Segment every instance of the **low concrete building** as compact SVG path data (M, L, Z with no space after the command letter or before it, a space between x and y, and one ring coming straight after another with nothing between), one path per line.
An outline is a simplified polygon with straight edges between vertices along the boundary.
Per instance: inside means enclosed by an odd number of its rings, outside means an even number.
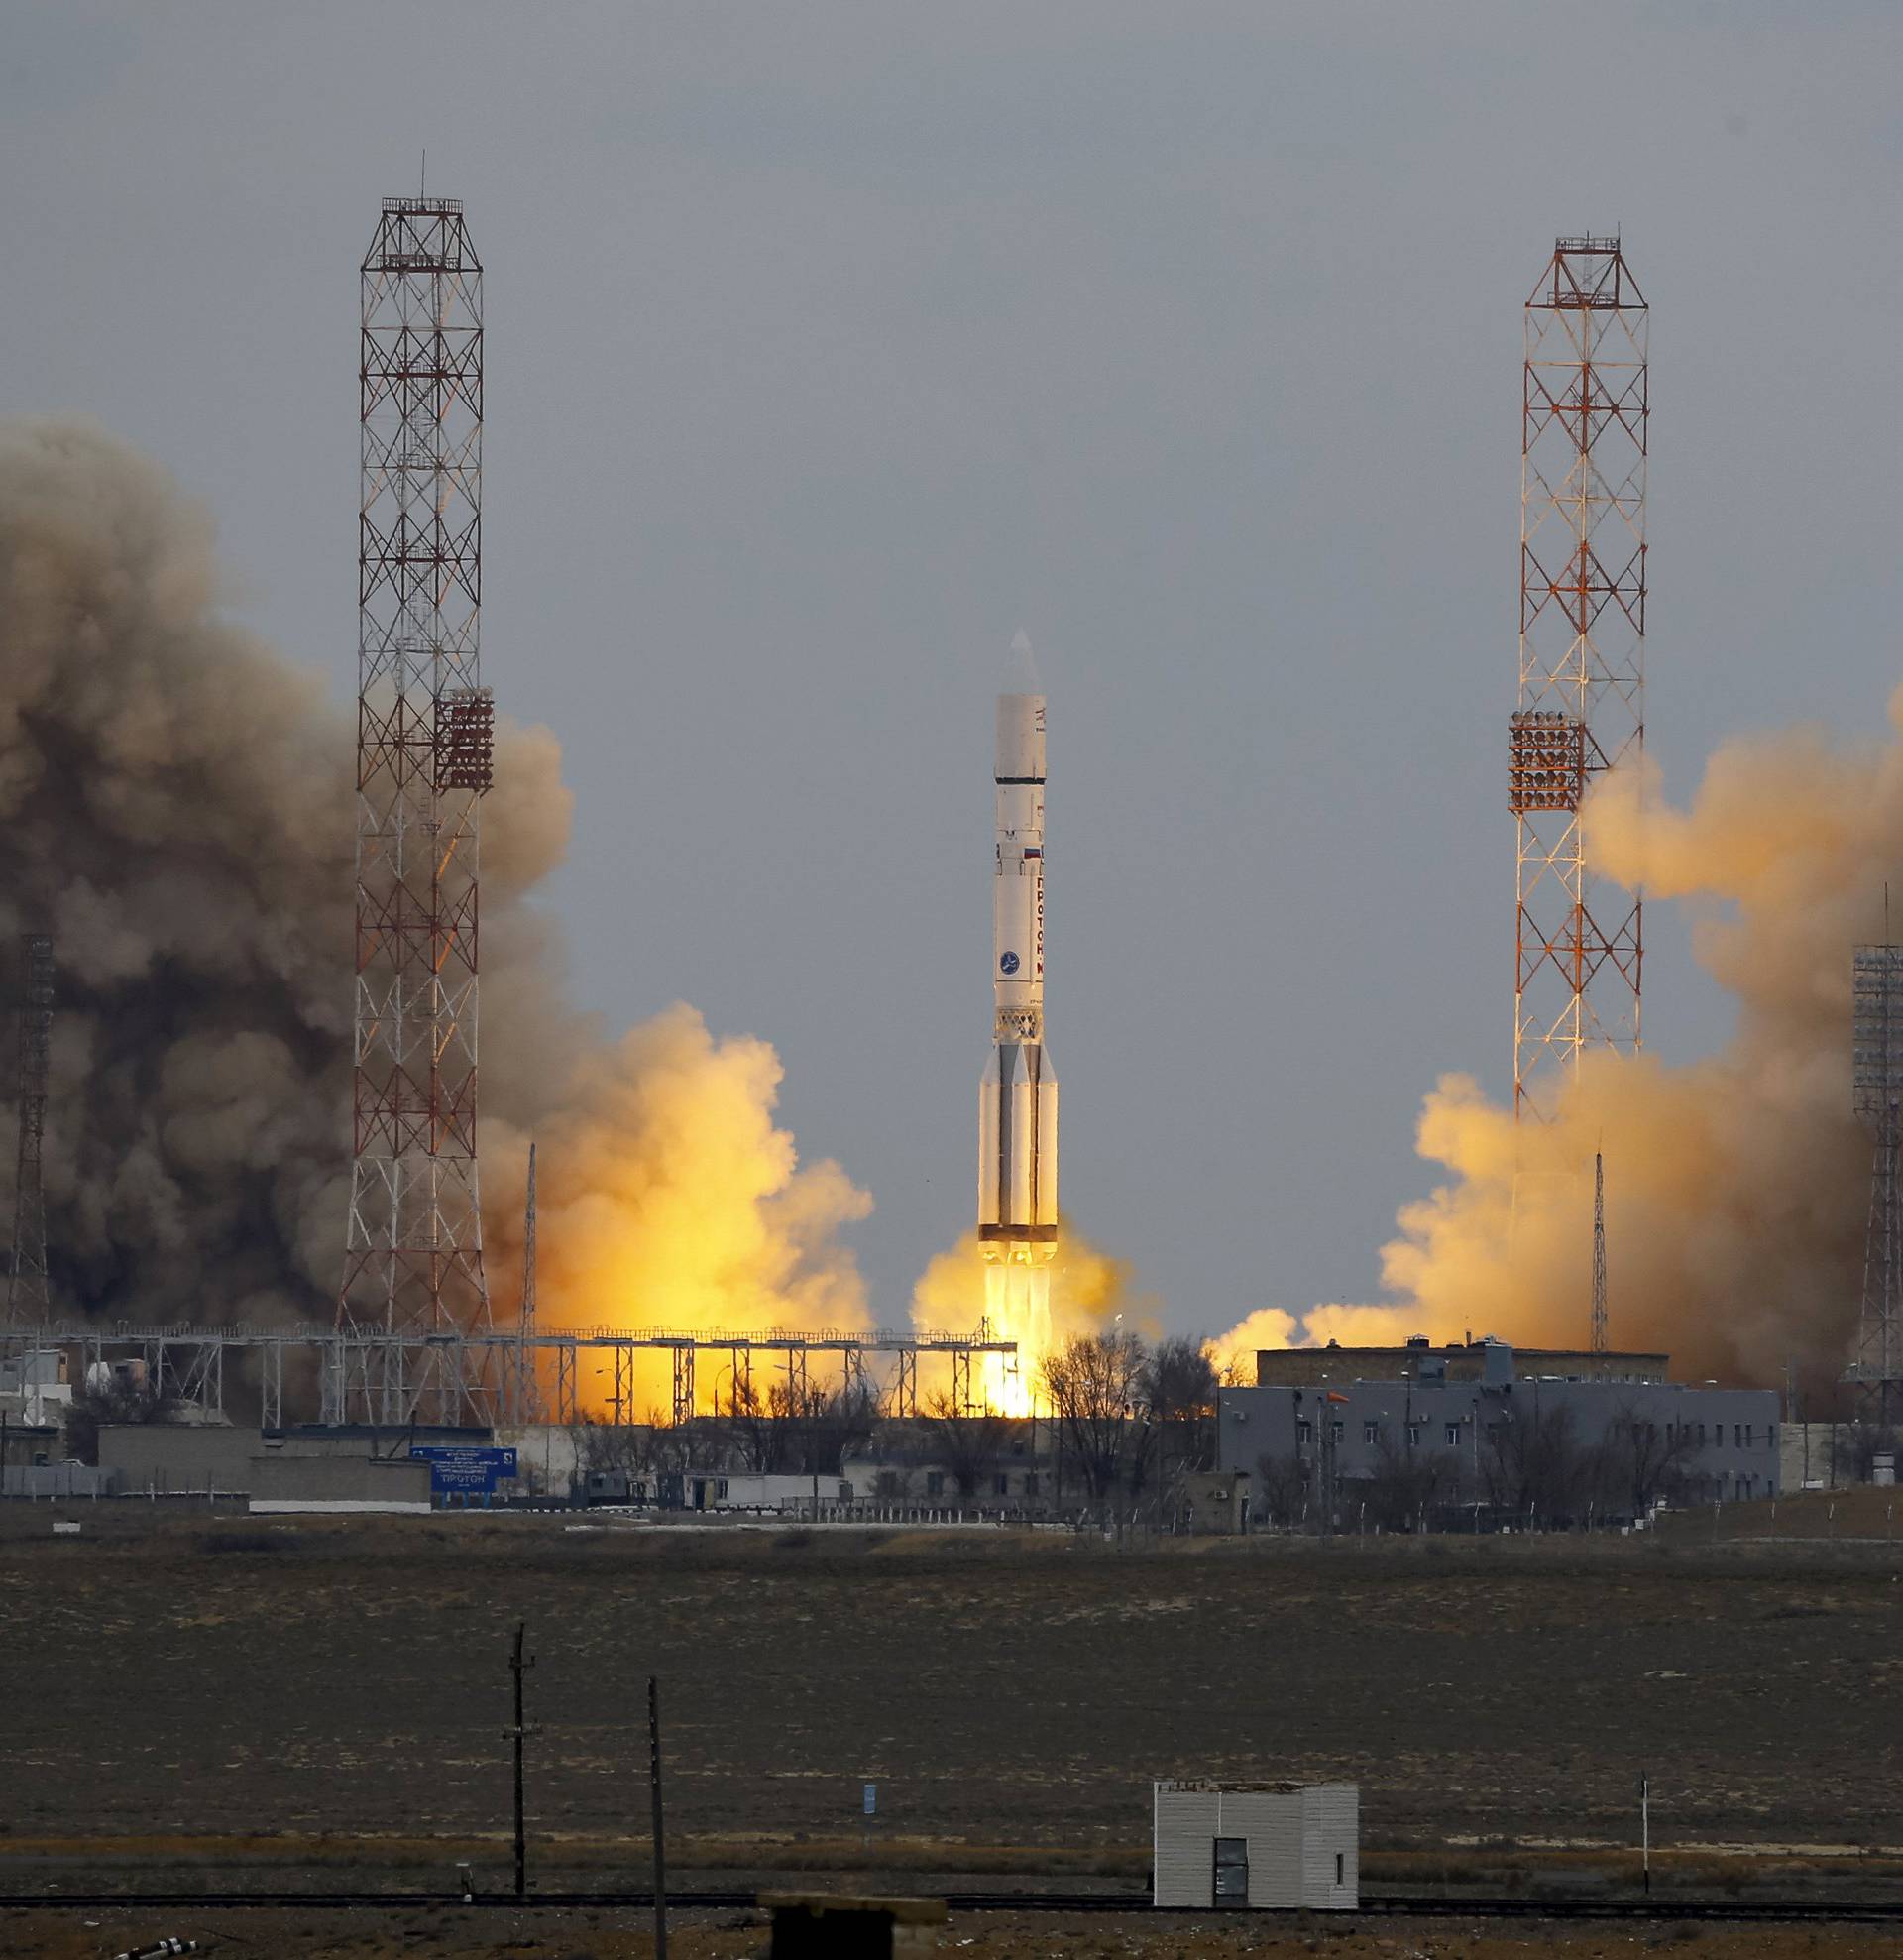
M1245 1783L1178 1779L1158 1781L1153 1787L1153 1903L1160 1908L1357 1909L1358 1905L1358 1787L1351 1784Z
M1386 1511L1389 1529L1442 1521L1458 1506L1474 1519L1539 1524L1639 1516L1668 1495L1702 1503L1771 1496L1780 1488L1778 1399L1774 1391L1694 1387L1663 1381L1529 1372L1509 1344L1491 1339L1463 1352L1477 1364L1456 1377L1441 1365L1446 1355L1422 1340L1399 1350L1365 1350L1382 1366L1402 1354L1407 1372L1367 1378L1349 1372L1360 1349L1310 1350L1335 1357L1330 1374L1300 1387L1278 1381L1218 1391L1218 1468L1256 1472L1256 1513L1271 1525L1324 1517L1352 1529L1372 1504Z
M1181 1529L1193 1535L1242 1535L1248 1531L1250 1515L1250 1474L1243 1468L1223 1471L1183 1473L1176 1487L1175 1513Z

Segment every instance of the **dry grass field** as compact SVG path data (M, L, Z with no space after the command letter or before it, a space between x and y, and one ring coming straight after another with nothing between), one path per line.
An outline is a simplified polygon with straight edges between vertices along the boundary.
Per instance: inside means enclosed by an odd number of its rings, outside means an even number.
M1661 1890L1903 1893L1896 1737L1903 1700L1903 1546L1834 1520L1841 1538L1810 1530L1787 1503L1774 1539L1739 1515L1634 1539L1175 1542L1132 1552L1069 1537L650 1529L599 1518L461 1515L371 1523L164 1516L129 1506L74 1506L79 1536L54 1537L49 1507L10 1506L0 1521L0 1609L11 1719L0 1725L0 1884L5 1890L438 1888L460 1855L501 1888L508 1812L506 1650L515 1619L529 1623L529 1812L538 1883L638 1888L647 1880L644 1678L662 1679L674 1867L681 1883L726 1889L802 1872L893 1890L1140 1887L1147 1866L1148 1781L1158 1774L1347 1776L1362 1784L1367 1884L1399 1892L1627 1888L1638 1772L1650 1774ZM1317 1929L1299 1935L1211 1927L1112 1946L1104 1924L963 1927L976 1952L1508 1953L1524 1933ZM531 1933L552 1952L640 1952L638 1927ZM706 1924L681 1952L757 1952L757 1929ZM1578 1952L1628 1951L1656 1936L1639 1928L1585 1934ZM441 1947L410 1935L407 1953L492 1950L443 1920ZM863 1782L879 1784L879 1818L861 1831ZM1708 1951L1809 1951L1773 1942L1714 1944Z

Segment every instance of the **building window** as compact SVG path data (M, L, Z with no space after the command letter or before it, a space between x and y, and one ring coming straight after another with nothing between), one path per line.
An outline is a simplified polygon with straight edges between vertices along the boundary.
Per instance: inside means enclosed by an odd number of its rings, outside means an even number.
M1330 1423L1330 1441L1338 1445L1343 1440L1345 1432L1345 1423L1337 1418Z
M944 1472L936 1470L926 1472L926 1494L934 1497L942 1495L944 1490Z
M1308 1419L1304 1418L1298 1420L1296 1425L1297 1442L1304 1445L1308 1444L1312 1439L1311 1423Z
M1025 1496L1036 1496L1039 1492L1039 1474L1035 1471L1026 1472L1024 1488Z
M1379 1444L1381 1438L1381 1427L1378 1421L1366 1421L1363 1426L1364 1443L1371 1446Z
M1408 1424L1407 1431L1407 1440L1410 1446L1417 1446L1421 1443L1424 1426L1419 1423Z
M1445 1444L1450 1448L1457 1447L1461 1440L1459 1423L1449 1423L1445 1425L1444 1437Z
M1702 1448L1706 1446L1707 1441L1707 1425L1701 1422L1697 1427L1697 1435L1698 1446Z
M996 1474L994 1482L995 1494L1005 1496L1009 1494L1009 1478L1008 1473L1000 1472Z
M1743 1433L1742 1426L1734 1424L1734 1447L1739 1447L1743 1446Z
M1335 1856L1335 1886L1340 1887L1345 1885L1345 1854L1337 1852Z

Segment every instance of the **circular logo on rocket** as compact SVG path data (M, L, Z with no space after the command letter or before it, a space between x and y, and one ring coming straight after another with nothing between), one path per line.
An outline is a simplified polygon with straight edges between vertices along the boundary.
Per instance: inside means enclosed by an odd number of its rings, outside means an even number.
M1001 955L999 964L1002 973L1008 976L1013 975L1019 970L1020 963L1019 956L1013 951L1007 951Z

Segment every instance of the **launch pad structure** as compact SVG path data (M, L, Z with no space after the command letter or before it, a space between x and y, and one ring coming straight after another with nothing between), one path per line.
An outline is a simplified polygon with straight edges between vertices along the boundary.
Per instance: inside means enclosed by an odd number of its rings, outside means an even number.
M282 1428L287 1357L293 1382L308 1371L318 1377L322 1423L335 1425L365 1420L343 1390L368 1379L401 1389L411 1382L504 1380L519 1359L524 1376L554 1385L548 1400L508 1397L492 1420L519 1427L543 1421L566 1427L582 1420L584 1364L604 1364L610 1391L588 1399L605 1403L615 1424L636 1423L635 1368L643 1352L670 1356L669 1422L679 1427L695 1418L700 1384L709 1382L713 1415L722 1413L722 1387L734 1414L748 1405L757 1389L783 1380L799 1404L831 1374L840 1393L865 1392L895 1418L919 1415L919 1358L943 1357L951 1368L952 1402L961 1412L982 1406L973 1363L994 1355L1015 1368L1020 1348L982 1325L968 1337L938 1330L702 1331L638 1328L448 1330L423 1336L359 1329L257 1327L136 1326L122 1323L0 1329L0 1371L12 1375L27 1355L56 1350L79 1357L81 1380L94 1368L139 1364L149 1394L211 1419L224 1417L227 1368L255 1377L264 1431ZM872 1355L894 1357L889 1381L875 1389L865 1364Z
M1581 818L1583 796L1594 776L1641 755L1644 742L1645 502L1648 443L1648 311L1617 237L1561 237L1524 310L1518 700L1510 726L1510 804L1516 821L1514 1113L1518 1120L1548 1121L1588 1048L1636 1051L1641 1039L1642 896L1618 895L1610 912L1595 895Z

